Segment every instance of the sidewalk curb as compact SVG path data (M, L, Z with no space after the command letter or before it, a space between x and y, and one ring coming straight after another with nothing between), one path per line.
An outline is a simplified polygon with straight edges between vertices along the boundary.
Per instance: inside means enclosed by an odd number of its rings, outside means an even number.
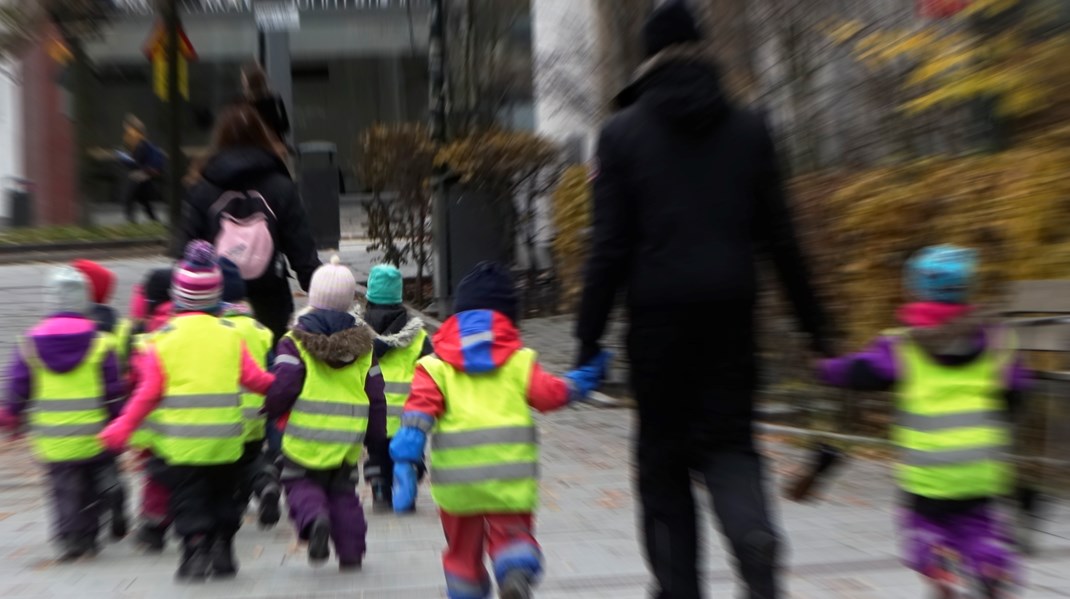
M115 253L150 251L153 257L167 248L167 240L154 238L84 241L13 245L0 245L0 265L27 263L61 261L79 257L92 258L103 258Z

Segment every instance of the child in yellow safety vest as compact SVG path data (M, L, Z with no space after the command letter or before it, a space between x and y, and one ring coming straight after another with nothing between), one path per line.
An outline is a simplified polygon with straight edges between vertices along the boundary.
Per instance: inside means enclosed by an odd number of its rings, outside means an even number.
M605 365L605 355L561 380L542 371L535 352L524 347L516 327L518 304L510 274L496 263L483 263L457 286L455 308L458 313L446 321L434 337L435 354L419 360L399 432L389 447L396 465L393 503L398 511L406 509L415 496L414 464L423 458L426 435L431 434L431 493L439 508L448 546L443 559L449 599L483 599L491 593L491 581L484 567L484 547L492 560L501 598L526 599L542 571L541 551L534 535L534 512L538 502L538 441L531 408L543 412L559 409L587 395L600 383Z
M97 553L100 513L103 503L98 500L116 484L115 458L97 438L109 420L117 415L125 390L112 338L97 331L95 323L88 316L91 306L87 279L73 267L59 267L49 275L45 300L49 315L26 334L20 341L8 371L6 405L0 413L0 424L10 429L28 421L34 454L47 468L53 503L53 531L60 547L60 559L69 560Z
M233 552L233 538L240 525L243 505L238 497L242 472L240 464L245 438L240 396L243 391L265 394L274 378L260 368L234 325L217 317L221 306L222 276L212 246L200 240L188 244L183 261L174 269L171 292L176 314L167 325L152 335L134 365L139 383L120 418L107 427L100 437L113 450L125 447L134 431L152 413L152 451L159 478L170 490L170 505L176 532L183 540L183 551L175 579L191 582L236 575L237 567Z
M330 264L322 266L313 274L309 291L309 308L299 315L291 331L278 344L273 370L277 380L266 400L267 415L273 418L287 417L282 442L282 482L286 490L291 519L300 538L307 541L309 561L315 566L324 564L330 555L329 541L333 541L342 571L360 569L365 555L367 526L357 490L359 460L365 445L374 446L385 438L386 408L383 379L373 354L374 331L353 312L357 284L352 273L335 255Z
M131 447L141 450L141 463L144 471L138 529L136 535L137 543L149 552L157 553L164 550L166 535L173 521L169 510L170 492L159 478L161 472L151 467L159 464L158 460L154 461L151 449L151 423L145 422L130 440ZM165 326L172 316L173 308L170 293L173 268L156 268L148 272L142 282L134 287L130 307L130 314L134 324L134 334L130 350L131 362L137 362L139 353L146 347L151 334ZM137 388L137 372L132 369L129 373L129 388Z
M365 320L376 332L375 353L384 378L387 406L387 438L376 447L369 448L369 456L364 467L364 478L372 488L373 509L378 512L392 510L393 461L389 458L389 442L400 428L405 403L409 395L417 361L433 351L430 335L426 334L422 319L410 315L403 303L403 280L401 272L392 265L377 265L369 273L366 297ZM422 460L416 464L419 477L423 475L425 468Z
M121 372L127 372L128 350L130 346L132 331L131 321L126 318L121 318L115 308L109 305L112 297L117 277L113 271L94 261L79 259L70 264L82 273L87 280L92 303L89 315L96 322L98 331L111 337L117 358L119 359ZM110 514L112 538L119 539L125 537L128 531L128 524L125 509L126 492L119 475L119 464L117 460L112 462L112 468L107 477L110 484L103 494ZM120 402L122 398L114 400Z
M939 598L954 596L954 590L947 584L948 564L957 562L985 586L985 598L1006 598L1017 571L1010 539L997 510L997 500L1011 490L1012 470L1004 455L1011 443L1009 420L1029 377L1016 356L1012 333L977 316L968 299L977 264L974 251L946 245L926 248L909 260L904 282L918 301L902 306L898 316L904 328L886 333L865 351L821 363L822 376L828 384L864 390L896 390L896 419L891 436L902 452L897 474L904 499L901 520L906 564L929 580Z
M245 421L245 445L241 461L244 473L241 497L244 505L253 497L257 499L259 524L264 528L271 528L280 520L279 503L281 491L278 469L264 455L267 421L264 411L264 396L254 393L242 393L243 417ZM246 285L237 266L227 258L220 258L223 277L223 305L221 317L231 323L238 329L250 352L260 365L266 368L273 353L273 333L255 319L251 308L246 301Z

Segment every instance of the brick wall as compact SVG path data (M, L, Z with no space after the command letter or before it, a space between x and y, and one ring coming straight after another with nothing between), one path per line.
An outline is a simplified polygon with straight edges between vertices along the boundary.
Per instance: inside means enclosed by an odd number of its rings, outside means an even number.
M77 222L77 174L73 124L64 100L65 92L57 82L63 68L48 55L46 44L42 43L35 47L24 56L23 73L24 160L26 178L33 182L34 207L37 225L68 225Z

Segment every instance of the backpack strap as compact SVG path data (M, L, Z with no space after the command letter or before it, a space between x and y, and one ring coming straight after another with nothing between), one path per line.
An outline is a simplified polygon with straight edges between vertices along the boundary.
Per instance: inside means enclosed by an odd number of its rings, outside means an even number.
M230 203L236 199L242 199L259 200L267 214L269 214L274 221L278 223L278 218L263 195L259 192L255 190L250 190L246 192L234 191L228 191L222 194L219 198L210 208L209 212L212 218L218 218Z

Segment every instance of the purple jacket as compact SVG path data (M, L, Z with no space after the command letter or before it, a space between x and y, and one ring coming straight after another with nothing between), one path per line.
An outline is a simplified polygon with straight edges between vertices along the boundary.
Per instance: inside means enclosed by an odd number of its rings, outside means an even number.
M897 343L903 342L897 336L881 336L863 351L843 357L822 361L820 375L826 384L842 387L870 390L889 390L897 384L901 375L896 353ZM948 365L964 364L975 359L988 348L993 328L979 328L970 334L964 345L959 338L958 348L952 339L948 338L943 351L935 345L923 346L938 362ZM1024 366L1019 358L1015 357L1011 367L1006 370L1004 382L1006 392L1018 393L1027 389L1031 373Z
M95 322L81 315L73 314L57 314L43 320L26 334L27 341L34 344L34 351L44 365L58 373L67 373L82 364L97 334ZM32 379L30 367L22 353L21 347L17 346L7 372L7 395L5 410L12 417L20 419L32 399ZM121 377L118 361L114 351L109 351L103 363L102 370L105 397L101 398L108 410L111 419L119 415L126 392L125 383Z
M376 335L370 326L348 313L314 310L301 316L292 332L309 354L334 368L349 366L361 356L372 352ZM282 338L277 347L271 372L277 377L265 399L265 410L269 418L279 418L289 413L293 408L305 384L306 368L300 352L291 338ZM365 436L365 446L373 447L386 440L386 414L385 383L376 360L373 356L372 367L363 386L370 402L368 429Z

